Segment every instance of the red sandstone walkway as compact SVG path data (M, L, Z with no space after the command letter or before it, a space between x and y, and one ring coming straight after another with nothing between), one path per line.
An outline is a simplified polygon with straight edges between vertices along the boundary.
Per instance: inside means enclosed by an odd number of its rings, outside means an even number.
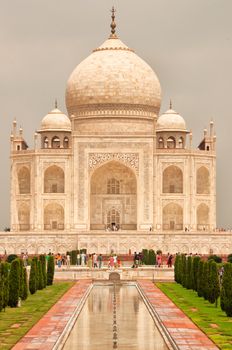
M166 328L172 338L180 350L215 350L219 348L176 306L169 298L150 281L140 280L138 282L144 293L150 302L153 308L160 318L163 324Z
M26 349L35 350L48 350L52 349L63 330L72 316L80 301L83 296L92 282L93 281L87 280L78 281L68 292L63 295L63 296L32 328L12 349L15 350L22 350Z
M180 350L214 350L218 349L214 343L194 324L190 320L181 310L177 308L173 302L167 297L150 281L140 280L138 283L165 327ZM35 350L51 350L55 344L74 312L83 296L92 282L89 280L81 280L76 283L41 319L12 349L15 350L22 350L26 349Z

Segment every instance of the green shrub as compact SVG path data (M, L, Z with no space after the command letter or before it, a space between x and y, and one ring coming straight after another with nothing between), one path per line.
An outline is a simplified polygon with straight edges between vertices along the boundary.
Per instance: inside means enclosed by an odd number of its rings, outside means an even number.
M180 277L180 272L181 256L178 254L177 254L175 259L174 268L174 278L177 283L180 283L181 278Z
M146 265L148 265L148 250L146 249L142 249L142 257L143 255L142 263Z
M22 259L19 259L20 272L19 277L20 277L19 282L19 296L22 300L22 296L24 288L24 282L23 269L24 267Z
M7 307L9 300L9 278L10 264L6 262L4 263L2 263L1 266L2 266L1 271L3 278L4 285L3 294L3 309L5 310L6 306Z
M47 285L51 285L53 284L54 272L55 267L54 264L54 258L51 254L48 259L47 270Z
M227 316L230 317L232 316L232 264L230 263L226 263L224 266L224 271L222 283L221 297L220 300L221 304L221 308L224 312L225 311Z
M229 254L227 257L227 262L228 262L232 263L232 254Z
M26 300L28 296L28 287L27 274L27 270L24 266L23 268L23 287L21 299L24 300Z
M72 250L71 253L71 257L70 255L71 259L70 258L71 261L71 265L76 265L77 263L77 250Z
M4 286L3 277L1 273L1 265L3 264L0 264L0 312L2 311L3 307L3 294Z
M155 265L156 263L156 255L153 249L150 249L148 253L148 261L149 265Z
M192 273L193 275L192 266L192 258L193 257L189 256L187 258L187 267L186 267L187 269L186 274L187 272L186 279L186 288L188 289L192 289L193 283L193 278Z
M209 288L208 299L211 304L215 303L217 307L217 301L219 297L220 293L220 288L218 272L217 265L215 261L211 260L209 264Z
M180 273L180 282L185 288L186 276L186 256L185 254L181 254L180 263L180 269L179 267Z
M9 298L8 305L11 307L17 307L19 298L19 294L20 278L20 264L18 259L14 259L11 264L9 278Z
M42 271L42 265L40 260L38 260L37 265L38 282L38 290L42 290L44 287L44 283Z
M204 268L204 264L205 264L203 260L200 260L199 264L198 264L197 281L197 292L199 297L203 297L204 293L203 289L204 281L203 282L204 278L203 272Z
M32 260L31 265L29 280L29 289L31 294L34 294L36 292L37 288L37 258L34 257Z
M212 260L216 262L217 263L221 263L222 262L222 258L216 255L211 255L208 257L208 261Z
M199 256L195 256L193 257L192 266L192 286L193 290L197 291L197 285L198 275L198 271L200 260L201 260Z
M45 288L47 283L47 279L46 264L46 259L45 255L40 255L39 259L41 262L41 266L43 278L43 288Z
M14 260L18 258L19 257L15 254L12 254L8 255L8 256L6 260L6 262L10 263Z
M203 296L205 300L208 300L209 294L209 263L207 260L205 263L204 261L203 274L203 278L202 282L203 288Z

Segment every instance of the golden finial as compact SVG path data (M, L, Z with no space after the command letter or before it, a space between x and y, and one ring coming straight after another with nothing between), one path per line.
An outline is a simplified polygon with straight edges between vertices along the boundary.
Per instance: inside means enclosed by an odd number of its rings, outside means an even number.
M117 34L116 36L115 31L116 26L115 19L115 14L116 10L115 9L113 5L111 12L112 13L111 17L112 19L111 26L111 33L110 38L117 38Z
M55 99L55 109L59 108L58 107L57 99Z
M170 103L169 108L172 109L172 100L170 98Z

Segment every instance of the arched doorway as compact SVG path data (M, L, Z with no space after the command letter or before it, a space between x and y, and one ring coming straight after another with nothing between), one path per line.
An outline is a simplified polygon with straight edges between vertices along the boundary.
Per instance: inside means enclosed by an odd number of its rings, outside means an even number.
M91 204L90 209L90 229L95 230L133 230L137 229L137 183L136 176L130 168L116 161L111 161L97 168L91 177L90 190L90 200Z

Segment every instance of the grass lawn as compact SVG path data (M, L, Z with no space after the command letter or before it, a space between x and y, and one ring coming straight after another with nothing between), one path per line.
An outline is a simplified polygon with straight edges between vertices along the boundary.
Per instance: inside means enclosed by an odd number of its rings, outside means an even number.
M61 282L47 287L39 292L39 290L33 295L29 295L28 299L22 302L22 306L19 308L12 308L8 307L4 313L4 311L0 312L0 349L2 350L11 349L14 344L42 317L57 301L73 284L73 282Z
M213 340L218 347L224 350L228 349L232 349L232 318L227 317L225 313L221 309L219 304L217 308L215 306L204 300L204 298L199 298L196 292L183 288L181 285L173 283L157 283L156 285L192 320L195 324Z

